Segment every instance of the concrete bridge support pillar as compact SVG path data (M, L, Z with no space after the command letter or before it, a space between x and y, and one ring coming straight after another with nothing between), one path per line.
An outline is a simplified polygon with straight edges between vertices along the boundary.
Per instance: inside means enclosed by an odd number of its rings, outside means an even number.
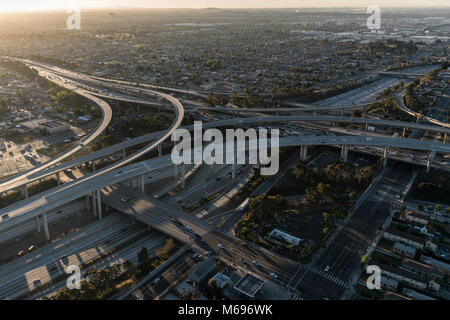
M341 110L341 115L343 118L344 114L345 111L343 107Z
M405 137L406 137L406 127L404 127L403 130L402 136Z
M28 190L28 186L26 183L24 186L24 191L23 189L25 199L27 199L29 197Z
M383 159L383 167L386 167L387 166L388 160L389 151L388 147L385 147Z
M306 161L307 157L308 146L306 145L302 145L300 151L300 160L305 161Z
M428 158L426 170L427 174L429 172L431 168L431 164L434 159L436 152L434 151L432 151L429 156Z
M92 171L95 172L96 170L95 161L92 161Z
M184 188L185 188L185 166L184 162L181 166L181 187Z
M96 198L95 191L94 194L93 192L91 196L92 198L92 208L94 217L97 217L97 213Z
M145 178L144 174L140 176L140 191L141 193L145 193Z
M124 150L126 149L122 150L122 158L125 159L126 157L126 150Z
M161 157L162 155L162 143L158 144L158 156Z
M37 232L41 233L39 232L41 232L41 228L40 217L39 215L37 216L36 217L36 224Z
M341 154L341 159L342 159L344 163L346 163L348 159L348 145L342 145Z
M85 198L86 202L85 203L85 207L86 211L89 211L90 207L90 200L89 195L86 195Z
M446 143L447 139L447 133L444 134L444 138L443 142Z
M57 182L58 187L61 183L61 177L60 172L57 172L56 174Z
M232 164L232 180L235 180L236 178L236 162L235 160Z
M96 193L97 195L97 201L98 217L100 219L102 219L102 208L101 195L101 191L99 190L98 189Z
M176 178L178 175L178 165L175 164L174 167L174 177Z
M49 229L48 225L47 214L44 212L42 216L43 216L43 222L45 237L48 242L50 238L49 233Z
M367 122L365 125L365 130L368 131L368 127L369 125Z

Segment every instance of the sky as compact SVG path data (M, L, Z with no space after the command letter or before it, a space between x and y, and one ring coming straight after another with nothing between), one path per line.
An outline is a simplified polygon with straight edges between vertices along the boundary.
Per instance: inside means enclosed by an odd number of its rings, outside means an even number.
M228 8L276 8L299 7L366 7L370 5L377 5L381 7L391 7L442 6L450 7L450 0L345 0L0 0L0 12L25 11L29 11L53 9L65 9L72 5L78 6L82 8L125 7L169 8L205 8L209 7Z

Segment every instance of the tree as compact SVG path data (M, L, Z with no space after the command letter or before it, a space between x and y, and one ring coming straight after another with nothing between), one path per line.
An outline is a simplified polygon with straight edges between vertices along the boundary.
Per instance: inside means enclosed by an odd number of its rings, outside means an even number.
M259 223L265 223L273 219L278 217L281 212L285 210L287 206L287 202L282 196L278 195L274 196L269 196L265 194L252 198L251 198L249 202L250 213L250 218L252 222Z
M131 261L127 260L123 263L123 266L125 270L128 274L128 275L132 275L135 271L135 267L133 263Z
M322 212L322 216L324 220L325 225L329 216L330 216L329 213L325 212Z
M138 261L141 266L149 261L149 255L147 250L144 246L138 253Z
M373 170L371 166L365 166L360 169L357 178L359 183L363 182L367 182L371 180L374 174Z

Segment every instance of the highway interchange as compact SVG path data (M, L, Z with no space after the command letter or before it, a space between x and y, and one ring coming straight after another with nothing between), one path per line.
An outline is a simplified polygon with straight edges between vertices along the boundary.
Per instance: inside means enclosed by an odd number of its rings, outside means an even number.
M395 170L388 168L369 196L351 218L332 244L314 265L306 269L285 258L276 256L264 249L255 247L217 229L208 223L184 212L176 207L129 188L122 183L142 176L154 182L170 176L173 166L169 154L139 162L135 162L168 139L175 130L180 127L186 107L173 96L156 90L178 91L173 89L157 87L145 88L141 85L132 88L133 83L113 81L113 85L121 94L109 94L87 91L85 84L80 84L81 89L75 86L74 78L83 83L94 80L96 85L106 83L105 79L89 77L58 68L40 65L27 61L28 65L38 70L40 75L97 103L102 110L102 119L98 127L76 147L32 170L0 184L0 192L5 192L62 171L106 156L139 144L151 142L147 146L109 166L0 210L0 216L7 214L9 218L0 222L0 231L28 222L32 219L86 196L101 192L101 202L142 222L184 243L192 244L196 234L206 241L203 245L213 249L225 261L232 261L241 268L263 275L274 272L279 276L277 280L296 292L305 293L305 298L319 298L324 295L340 299L345 293L354 271L365 248L374 238L381 218L376 214L380 211L385 212L391 201L392 193L403 192L412 173L405 169ZM158 107L172 107L175 117L173 123L166 131L153 133L121 143L65 163L62 161L90 142L104 130L111 120L111 109L103 99L119 100L156 106L142 98L143 95L167 100L171 105L162 104ZM315 107L307 106L299 108L257 109L247 110L228 107L202 108L209 111L249 113L250 117L215 121L203 124L203 128L228 127L234 125L247 125L265 123L286 123L290 121L301 121L322 123L339 122L400 128L406 127L435 132L449 133L450 129L416 123L409 123L368 118L299 115L252 117L251 114L262 112L276 113L281 112L311 112L340 109L345 107ZM285 136L280 139L280 146L299 146L318 145L375 147L425 151L433 153L450 154L450 148L448 144L438 142L375 136L368 133L356 135L321 135ZM13 266L31 258L27 256L0 267L0 276L9 270L16 270L16 276L10 279L28 284L29 291L33 289L32 280L37 275L33 273L23 282L23 275L28 273ZM17 289L11 296L8 288L0 288L3 297L10 298L24 293L28 289ZM259 261L261 268L238 262L243 258ZM122 95L125 88L128 95L132 89L140 96L138 100ZM49 272L47 266L56 257L50 256L48 262L37 263ZM324 277L322 271L325 265L330 265L331 273ZM331 292L314 292L314 287L326 287ZM200 95L193 91L177 90L182 94ZM49 281L44 274L38 273L40 281ZM322 286L316 284L321 281L332 282ZM226 249L216 250L220 243ZM192 106L191 110L203 109L198 106ZM186 230L185 225L191 225L192 231ZM120 200L124 198L130 199L126 203ZM426 166L426 158L420 163ZM12 282L4 282L13 288ZM47 246L45 250L55 250ZM107 87L111 91L111 82ZM32 268L31 263L26 269Z

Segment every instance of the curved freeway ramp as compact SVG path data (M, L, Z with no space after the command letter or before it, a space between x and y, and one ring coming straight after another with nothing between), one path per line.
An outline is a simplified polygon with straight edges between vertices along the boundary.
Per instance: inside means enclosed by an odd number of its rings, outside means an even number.
M39 72L39 75L64 88L72 91L92 101L98 105L102 113L102 118L97 126L88 136L81 140L78 144L46 162L34 168L13 177L0 182L0 188L1 192L15 188L18 182L22 185L30 182L27 177L49 168L63 161L77 152L97 138L108 126L112 118L112 110L108 103L84 90L65 83L54 78L50 78L50 73L29 65L28 66L35 69Z

